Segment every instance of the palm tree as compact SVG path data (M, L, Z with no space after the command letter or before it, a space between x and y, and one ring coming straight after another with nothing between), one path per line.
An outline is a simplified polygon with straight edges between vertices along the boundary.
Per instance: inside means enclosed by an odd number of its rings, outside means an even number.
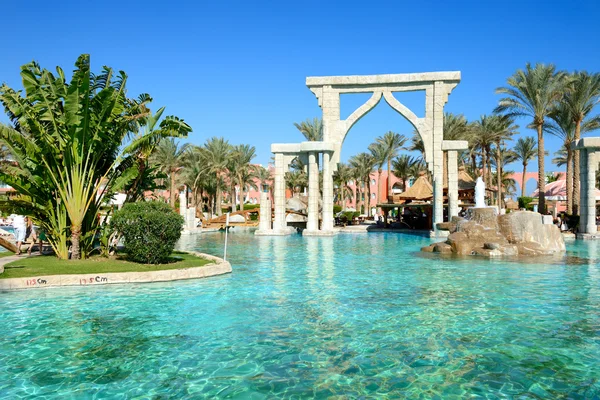
M370 199L371 195L370 190L370 176L373 171L375 165L375 161L372 155L368 153L363 152L351 157L349 160L350 167L355 171L354 175L357 179L365 184L366 197L365 206L366 210L365 214L370 217Z
M315 117L312 121L308 119L299 123L294 123L294 125L304 136L308 141L323 141L323 127L321 118Z
M501 99L495 111L515 117L526 116L533 118L532 125L537 131L538 149L538 177L539 207L541 213L545 212L545 199L544 192L545 188L544 157L545 153L544 146L543 127L546 119L557 102L563 95L565 76L564 72L557 72L554 65L536 64L534 68L527 62L525 70L518 69L507 81L507 87L496 88L496 93L508 96Z
M527 166L530 161L534 159L537 153L537 149L534 137L526 137L524 138L519 138L514 148L514 151L516 155L516 160L520 160L523 166L521 193L521 197L525 196L525 190L526 178Z
M377 138L376 141L378 143L383 147L383 151L385 155L385 159L387 160L388 182L387 189L387 199L392 191L391 178L391 163L394 158L398 155L398 151L406 144L407 138L403 135L390 131L389 131L383 135Z
M353 177L351 168L347 164L341 163L338 166L337 170L334 174L334 180L340 189L340 195L341 205L344 210L346 207L346 199L347 201L346 192L347 184Z
M517 156L516 153L502 145L502 141L496 141L496 157L491 159L492 163L496 168L495 178L496 178L497 191L498 205L499 209L503 208L503 200L502 191L504 187L504 181L505 177L504 170L504 166L513 162L517 160Z
M561 102L563 106L567 109L572 117L575 127L574 136L574 140L579 140L585 120L591 113L600 100L600 74L591 74L584 71L574 73L569 79L565 95ZM579 151L575 150L574 155L573 188L573 213L579 214L580 187L580 162Z
M374 164L377 168L378 176L378 182L376 200L376 204L380 204L380 200L379 196L381 191L381 177L383 165L387 160L387 155L386 150L383 145L378 142L370 144L368 148L373 158ZM390 172L388 168L388 182L390 179Z
M497 142L500 132L502 132L503 125L501 120L502 116L494 115L489 116L485 115L482 115L479 121L476 121L473 127L474 131L473 136L473 145L480 150L482 161L482 175L487 187L491 187L491 178L490 169L487 165L491 163L491 147Z
M204 146L206 166L210 172L216 179L216 193L215 198L216 215L218 216L222 215L222 207L221 209L222 197L223 175L227 169L228 163L231 156L231 146L228 141L221 137L212 137L205 142Z
M406 183L411 177L415 177L415 165L420 164L418 160L411 156L404 154L393 160L392 166L394 175L402 181L402 185L403 191L406 191Z
M285 177L287 187L291 190L294 196L295 196L307 185L308 181L306 174L300 170L286 172Z
M176 175L182 164L183 158L187 151L188 143L181 146L172 138L169 139L161 141L154 152L151 157L151 161L158 169L169 177L170 183L169 187L170 193L170 205L174 209L177 195Z
M504 165L512 162L516 160L516 155L511 151L503 147L503 143L507 140L511 140L512 136L517 133L518 126L513 124L513 118L508 116L500 116L497 120L495 140L496 150L496 167L498 172L497 175L497 191L498 205L499 209L503 209L502 190L502 179L503 175L502 172Z
M237 184L239 188L240 198L240 209L243 210L244 204L244 191L245 185L240 182L250 175L255 174L254 169L255 167L250 164L256 155L256 150L254 146L246 145L246 144L233 146L228 169L232 177L231 181L232 187L231 199L232 211L235 211L236 207L235 201L235 184Z
M575 206L577 198L575 195L575 172L578 171L574 168L575 162L574 152L571 148L571 142L575 139L577 127L576 124L576 118L572 113L572 109L564 100L557 105L550 115L552 122L545 125L544 130L562 139L564 148L566 152L566 162L567 172L566 176L567 194L567 213L572 214L575 210ZM596 117L582 121L579 129L580 135L600 128L600 118Z

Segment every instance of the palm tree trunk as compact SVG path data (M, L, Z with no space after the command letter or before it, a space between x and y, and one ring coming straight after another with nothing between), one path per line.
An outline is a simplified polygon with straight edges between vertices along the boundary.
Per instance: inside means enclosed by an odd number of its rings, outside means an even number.
M216 184L216 196L215 203L216 213L217 217L222 215L221 204L222 203L221 198L222 194L220 189L219 186L219 174L217 171L216 176L217 181Z
M538 185L539 199L538 212L545 214L545 174L544 157L545 153L544 148L543 127L542 123L537 125L538 143Z
M498 176L497 181L498 189L497 187L498 206L498 210L502 210L502 175L501 158L500 145L498 142L497 147L497 174Z
M377 189L376 202L377 204L381 203L380 196L381 190L381 178L382 170L380 167L378 170L378 182ZM388 173L388 182L389 180L389 171Z
M391 175L391 158L388 158L387 163L387 170L388 174L387 181L387 187L386 198L389 199L392 192Z
M525 195L526 174L527 168L527 163L523 163L523 167L522 184L522 190L521 197L524 197Z
M231 211L233 212L237 211L236 200L235 184L232 183L230 186L230 190L231 196L230 194L231 204Z
M477 170L477 166L476 155L474 151L472 154L471 152L471 158L472 170L473 174L476 174Z
M242 184L241 183L241 179L238 179L240 183L239 186L240 186L239 190L240 196L240 211L243 211L244 209L244 189Z
M367 176L366 184L365 189L366 187L366 208L365 213L367 217L370 217L370 208L371 210L370 202L371 198L370 181L370 176L371 175Z
M171 208L175 209L176 198L177 192L176 194L175 183L175 170L171 168L170 179L170 202Z
M579 215L580 197L580 155L579 150L575 150L573 156L573 195L572 199L573 207L572 211L574 215ZM581 125L581 121L579 120L576 122L574 140L580 140Z
M71 258L73 260L77 260L81 259L80 244L81 229L81 225L73 225L71 228L71 243L72 247Z
M487 161L485 149L482 149L482 156L481 154L482 160L482 179L484 182L485 184L486 179L486 175Z
M574 189L573 186L574 181L573 160L573 150L571 150L570 146L567 146L567 175L566 179L567 199L567 214L572 216L573 212L573 199L574 201L573 194Z

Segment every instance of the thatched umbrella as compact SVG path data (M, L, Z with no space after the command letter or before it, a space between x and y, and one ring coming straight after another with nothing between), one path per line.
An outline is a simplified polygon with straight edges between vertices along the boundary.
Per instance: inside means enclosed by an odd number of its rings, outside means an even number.
M405 192L401 193L398 197L403 200L424 200L431 199L433 195L433 188L431 184L427 178L425 172L421 171L419 174L419 176L412 186L408 188Z

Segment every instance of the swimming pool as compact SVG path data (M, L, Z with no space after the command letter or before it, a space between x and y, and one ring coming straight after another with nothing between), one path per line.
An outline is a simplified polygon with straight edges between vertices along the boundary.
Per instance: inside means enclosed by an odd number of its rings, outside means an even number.
M461 398L470 396L540 398L590 398L600 395L600 275L597 241L568 244L569 256L558 260L546 259L531 263L422 255L417 250L431 239L403 234L380 233L339 235L333 238L257 237L244 233L231 233L228 253L234 272L227 276L184 282L0 292L0 398L31 397L60 398L196 398L205 396L222 398L327 397ZM222 255L223 235L216 233L183 237L179 247Z

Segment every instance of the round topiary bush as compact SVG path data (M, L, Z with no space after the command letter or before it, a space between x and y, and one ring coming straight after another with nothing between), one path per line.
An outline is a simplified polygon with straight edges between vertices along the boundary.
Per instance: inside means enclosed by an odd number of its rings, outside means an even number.
M184 221L183 217L172 210L166 203L154 202L138 202L125 204L121 210L115 212L110 223L112 227L123 235L125 250L131 260L137 262L149 264L157 264L166 261L172 252L177 241L181 235L181 231Z

